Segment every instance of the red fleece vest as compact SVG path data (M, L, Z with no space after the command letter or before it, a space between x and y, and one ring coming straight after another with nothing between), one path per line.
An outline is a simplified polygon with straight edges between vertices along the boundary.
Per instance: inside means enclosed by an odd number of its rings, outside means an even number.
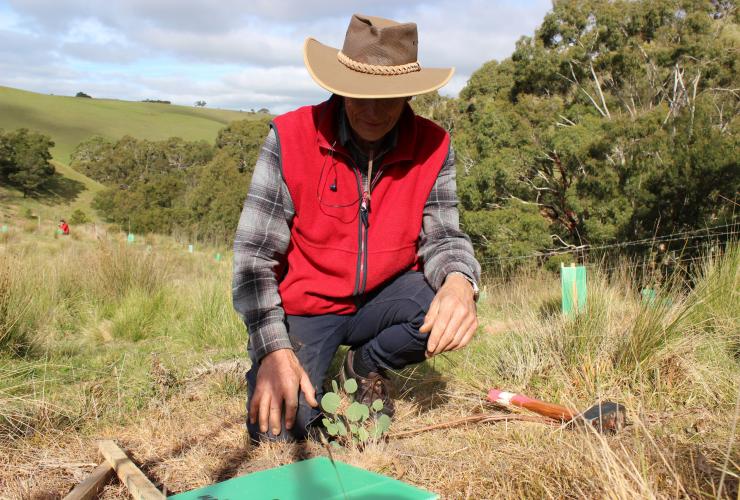
M339 144L337 129L337 97L318 105L303 107L275 118L272 125L279 139L282 172L295 208L286 266L282 270L279 291L285 313L294 315L349 314L355 312L365 295L402 273L420 267L416 253L424 206L449 152L449 135L432 121L416 116L407 105L400 119L397 146L372 167L378 178L372 189L367 225L363 224L363 214L360 207L365 183L360 185L359 167L365 173L367 165L356 166L347 150Z

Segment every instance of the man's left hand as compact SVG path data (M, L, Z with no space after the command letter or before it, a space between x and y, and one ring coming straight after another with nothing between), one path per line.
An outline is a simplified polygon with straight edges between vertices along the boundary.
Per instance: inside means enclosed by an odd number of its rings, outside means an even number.
M459 274L451 274L446 279L443 285L437 292L425 317L424 323L420 329L421 333L430 333L427 345L427 358L443 352L461 348L467 345L472 338L478 325L473 289L470 282L463 276Z

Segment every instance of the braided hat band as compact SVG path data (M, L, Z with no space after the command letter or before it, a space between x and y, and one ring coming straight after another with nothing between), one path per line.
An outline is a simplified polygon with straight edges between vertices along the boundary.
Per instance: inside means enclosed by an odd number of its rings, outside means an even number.
M421 71L420 65L417 61L400 65L392 65L394 66L369 64L353 60L340 50L337 54L337 58L342 64L350 69L363 73L375 75L401 75Z

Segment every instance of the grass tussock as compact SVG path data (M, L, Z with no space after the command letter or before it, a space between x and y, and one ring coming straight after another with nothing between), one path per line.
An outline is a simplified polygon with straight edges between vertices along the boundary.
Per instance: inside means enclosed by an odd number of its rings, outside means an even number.
M229 267L226 262L216 262L205 256L187 255L168 248L153 248L145 244L127 245L95 229L87 231L80 227L80 239L22 236L0 249L0 442L49 431L82 429L106 421L132 416L154 404L161 393L150 357L157 352L174 379L187 376L194 364L242 356L246 331L232 308L228 291Z
M479 307L481 329L469 348L438 357L397 374L397 412L390 433L410 431L472 415L502 411L484 400L488 389L498 387L583 410L602 398L618 401L627 407L629 426L613 436L524 422L473 424L424 432L334 452L335 458L438 492L445 498L737 498L740 472L740 337L739 283L740 247L731 244L722 255L706 259L690 285L668 282L652 301L644 301L626 262L620 273L608 275L595 267L588 270L588 308L572 318L560 313L560 283L556 274L530 270L507 280L489 280ZM189 254L183 244L157 236L128 246L119 238L99 235L80 231L80 239L41 239L38 235L16 234L0 252L0 373L0 490L12 497L63 496L99 462L94 440L102 436L117 438L157 486L177 493L243 474L327 453L321 443L252 445L244 440L245 329L231 307L229 258L216 262L210 249ZM126 489L113 483L102 498L125 498Z

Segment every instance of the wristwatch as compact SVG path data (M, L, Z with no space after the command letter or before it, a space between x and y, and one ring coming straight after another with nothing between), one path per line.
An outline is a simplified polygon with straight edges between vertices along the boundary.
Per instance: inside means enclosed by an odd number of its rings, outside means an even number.
M473 289L474 295L474 301L477 302L479 297L479 288L477 284L474 279L473 279L464 273L458 271L454 271L450 273L449 272L448 276L451 275L456 274L460 275L466 279L471 285Z

